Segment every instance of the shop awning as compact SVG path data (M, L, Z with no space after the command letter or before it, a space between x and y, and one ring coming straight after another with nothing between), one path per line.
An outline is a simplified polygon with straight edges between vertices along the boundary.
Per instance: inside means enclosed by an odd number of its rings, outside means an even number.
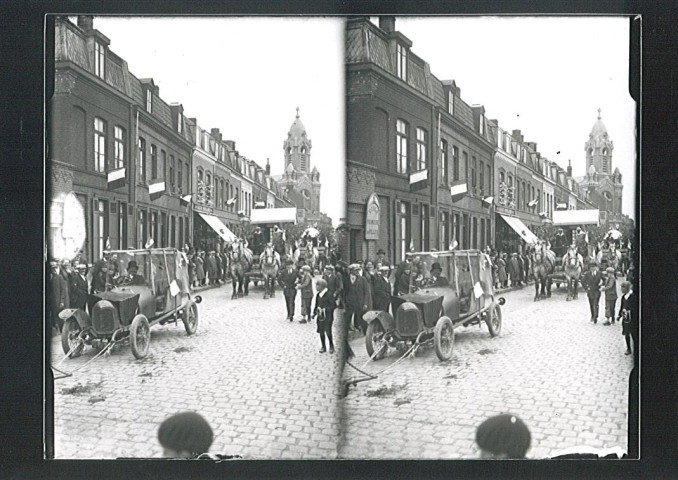
M575 210L553 211L553 224L557 226L584 225L599 225L599 210L595 209L590 209L588 210Z
M205 222L225 241L230 242L236 240L236 236L230 230L218 217L211 215L198 212Z
M500 214L501 216L516 233L524 240L529 244L536 244L539 240L537 236L532 232L529 229L519 218L507 215Z
M267 209L252 209L251 214L250 223L254 224L281 223L296 222L297 216L297 208L269 208Z

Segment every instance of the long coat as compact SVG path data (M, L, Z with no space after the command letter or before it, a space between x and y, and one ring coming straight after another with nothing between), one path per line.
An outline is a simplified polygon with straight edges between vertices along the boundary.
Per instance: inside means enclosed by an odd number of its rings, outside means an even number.
M506 264L504 259L503 258L499 258L497 262L498 268L498 274L497 272L498 281L503 284L507 281Z
M299 289L301 292L301 298L313 298L313 286L312 288L313 280L311 274L307 273L302 273L301 279L299 283Z
M335 301L340 298L343 290L343 282L341 278L336 273L329 275L323 275L323 279L327 282L328 293Z
M296 268L292 268L290 273L286 267L279 273L278 280L279 283L282 288L285 295L296 295L296 284L298 277L299 272Z
M517 281L520 277L519 278L520 272L520 268L519 263L517 257L512 257L509 261L509 274L511 278L512 281Z
M88 281L78 273L74 273L71 278L70 289L70 304L71 308L76 308L84 310L87 301L88 287Z
M588 296L592 298L599 297L601 293L600 290L601 285L603 282L602 272L598 269L594 275L592 270L588 270L582 278L582 286L586 289Z
M362 307L367 306L366 310L371 310L372 304L370 290L367 279L358 275L353 283L349 280L348 289L346 295L346 304L358 311L362 311L366 309Z
M216 260L214 255L210 254L207 258L205 263L207 268L207 272L209 276L211 281L215 278L217 270L217 265Z
M391 285L387 278L378 275L374 277L373 290L373 309L388 312L391 299Z
M201 281L205 279L204 259L201 256L197 255L195 260L196 266L196 276L197 280Z

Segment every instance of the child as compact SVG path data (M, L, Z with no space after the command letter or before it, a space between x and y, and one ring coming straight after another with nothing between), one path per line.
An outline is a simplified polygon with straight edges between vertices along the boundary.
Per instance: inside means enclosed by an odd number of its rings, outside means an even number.
M521 419L511 414L501 414L487 419L478 426L476 433L476 442L481 451L481 458L516 459L524 459L531 442L531 435L529 430Z
M310 320L311 308L311 304L313 297L313 291L311 271L311 267L307 265L304 265L301 270L301 279L296 288L301 291L302 308L301 306L302 319L299 323L306 323Z
M205 419L197 413L191 412L182 412L174 415L163 421L158 430L158 438L159 442L163 448L163 456L166 458L173 458L194 459L205 453L207 453L213 441L213 433L211 428Z
M313 316L317 322L317 332L320 336L321 343L322 347L318 353L325 353L326 349L325 336L327 336L329 343L329 352L334 354L334 348L332 332L333 317L336 306L336 302L328 290L327 283L324 279L318 279L316 283L317 294L315 300L315 306L313 312Z
M622 322L622 334L625 338L626 345L627 349L625 353L627 355L632 354L631 343L631 339L634 334L637 327L636 319L638 314L637 309L638 305L637 298L633 292L632 285L629 281L624 281L621 285L622 296L620 303L620 307L618 315L618 319ZM634 349L638 349L634 337Z
M603 325L608 326L612 323L613 325L615 321L615 307L618 296L617 294L616 279L615 271L613 267L607 267L606 272L607 275L605 279L603 288L605 293L605 315L606 319Z

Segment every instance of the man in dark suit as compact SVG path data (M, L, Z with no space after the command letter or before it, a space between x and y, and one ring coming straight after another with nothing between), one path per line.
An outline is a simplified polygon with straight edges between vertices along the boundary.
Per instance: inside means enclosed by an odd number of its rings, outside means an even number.
M339 305L343 289L343 282L341 278L336 274L333 266L328 264L324 269L323 279L325 280L327 284L328 293L332 299L333 298L335 302L335 306Z
M297 291L296 288L298 276L298 272L294 265L294 261L289 258L286 262L286 268L279 273L278 281L283 290L283 294L285 298L287 313L287 319L291 322L293 321L295 306L295 300Z
M77 308L85 311L85 306L87 301L88 289L88 283L85 275L86 269L86 265L82 264L76 265L76 272L71 276L70 291L70 304L71 308Z
M586 290L589 303L591 316L590 321L596 325L599 313L599 306L601 294L600 287L602 286L603 280L602 274L599 269L596 261L591 261L589 264L589 269L582 278L582 285Z
M134 260L130 260L128 264L127 269L128 274L123 280L124 285L145 285L145 279L142 275L138 274L138 263Z
M372 301L369 286L366 278L360 275L360 266L356 264L349 265L349 277L348 288L346 294L345 314L348 320L348 325L350 329L355 330L360 327L364 334L366 330L366 325L362 318L363 314L371 309L371 305Z
M621 284L621 289L622 295L618 315L618 319L622 324L622 334L624 335L627 347L625 354L629 356L632 352L636 358L638 354L638 332L639 328L638 319L638 298L634 293L630 282L626 281ZM633 352L631 346L631 339L633 339Z
M388 312L391 300L391 285L388 279L390 268L391 267L382 265L379 269L377 274L374 278L373 289L373 298L374 310L378 310Z
M57 315L64 309L69 307L68 285L61 274L59 263L56 261L51 261L50 264L51 272L49 284L50 290L50 313L53 327L60 333L63 321Z

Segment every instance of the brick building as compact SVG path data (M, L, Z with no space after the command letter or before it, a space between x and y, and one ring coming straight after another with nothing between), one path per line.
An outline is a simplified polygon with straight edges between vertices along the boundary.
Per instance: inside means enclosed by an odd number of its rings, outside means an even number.
M456 238L462 248L480 248L492 235L491 218L483 199L492 193L493 152L483 108L470 106L463 102L453 81L441 81L432 74L428 64L411 51L412 42L396 30L394 17L381 17L378 27L365 18L355 18L347 22L346 51L347 73L347 213L348 259L374 257L379 249L385 250L389 258L400 261L411 248L418 250L444 249ZM467 194L458 198L450 186L464 184Z

